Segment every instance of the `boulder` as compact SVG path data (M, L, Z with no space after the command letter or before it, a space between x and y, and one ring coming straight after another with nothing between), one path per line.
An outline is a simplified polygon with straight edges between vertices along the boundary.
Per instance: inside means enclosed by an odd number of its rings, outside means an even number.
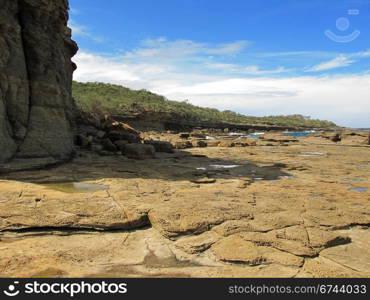
M140 138L138 135L124 131L120 130L110 130L107 135L108 137L111 141L126 140L131 143L136 143L140 142Z
M190 134L188 133L182 133L178 136L182 139L188 139L190 136Z
M155 150L154 146L145 144L127 144L124 149L124 153L128 158L141 160L144 159L150 159L155 158Z
M172 142L173 147L177 149L184 149L191 148L193 147L191 142L189 141L183 141L179 140L181 141L176 141Z
M207 177L203 178L197 178L190 181L197 184L211 184L216 182L216 179L212 178L208 178Z
M334 142L340 142L342 139L340 134L338 133L334 134L334 135L330 137L330 140Z
M173 153L174 152L174 148L170 142L163 141L159 141L147 140L143 142L146 144L151 145L155 148L156 153L157 152Z
M116 146L120 151L124 151L125 148L128 143L128 141L124 140L117 140L119 141L115 141L114 143Z
M91 145L90 146L90 150L95 152L100 153L102 150L103 152L104 147L100 144L93 144Z
M106 132L101 130L100 130L96 132L96 136L101 139L102 138L104 138L106 134Z
M192 133L191 136L192 137L194 138L205 139L207 138L207 135L202 133Z
M236 143L235 141L235 147L244 147L248 146L248 143L246 142L241 141L237 141Z
M89 146L90 146L91 142L89 138L82 134L78 134L77 136L76 134L75 140L75 144L78 146L85 148Z
M193 147L196 147L203 148L207 147L207 142L202 140L194 140L191 142Z
M99 155L102 156L112 156L116 154L115 152L103 150L103 151L98 152Z
M78 131L79 133L87 136L89 135L96 136L99 131L95 126L91 125L90 125L86 122L87 123L78 124Z
M141 133L129 125L125 123L121 122L115 121L113 117L107 116L106 116L102 123L103 123L103 125L107 131L114 130L122 131L125 132L130 133L135 135L139 135Z
M112 152L118 151L117 150L117 149L116 145L112 143L112 141L108 138L102 140L102 144L105 150Z
M219 147L235 147L235 143L233 141L223 140L222 142L221 140L218 146Z
M210 147L218 147L220 143L220 141L216 140L208 140L207 142L207 146Z

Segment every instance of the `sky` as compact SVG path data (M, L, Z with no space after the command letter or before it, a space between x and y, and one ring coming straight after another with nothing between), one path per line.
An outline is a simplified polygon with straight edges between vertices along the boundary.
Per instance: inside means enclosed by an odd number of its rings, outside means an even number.
M146 89L165 96L170 100L187 101L196 105L234 111L245 114L259 116L297 114L333 121L339 125L359 128L370 127L370 0L154 0L70 0L70 25L74 40L78 43L80 50L73 60L79 66L74 75L75 80L83 82L95 81L118 84L135 89Z

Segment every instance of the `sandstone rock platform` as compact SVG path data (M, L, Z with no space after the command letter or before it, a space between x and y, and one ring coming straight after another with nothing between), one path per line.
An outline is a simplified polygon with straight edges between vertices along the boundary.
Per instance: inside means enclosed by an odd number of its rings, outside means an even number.
M25 171L0 175L0 276L23 277L74 277L79 276L102 277L269 277L370 277L369 266L370 201L369 148L346 148L333 145L317 145L295 144L288 147L276 146L259 146L224 148L195 148L167 153L156 153L156 159L133 160L120 156L100 156L91 152L82 152L72 162L45 170ZM211 179L205 184L196 179ZM320 155L309 155L304 153L320 153Z

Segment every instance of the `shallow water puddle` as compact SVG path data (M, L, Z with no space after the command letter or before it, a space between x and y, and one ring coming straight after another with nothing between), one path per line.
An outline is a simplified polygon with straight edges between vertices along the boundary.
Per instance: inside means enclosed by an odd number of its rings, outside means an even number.
M263 135L264 137L264 133L252 133L247 135L244 137L251 139L258 139L262 137Z
M216 169L230 169L234 168L241 167L241 165L210 165L211 168Z
M256 166L252 164L232 164L228 165L224 164L212 164L204 167L197 167L196 170L206 172L210 172L211 176L217 174L221 176L232 177L247 177L252 178L257 181L262 180L269 180L290 179L294 177L290 174L282 171L277 166L273 165Z
M369 190L367 188L357 187L353 187L348 189L351 191L364 192L366 192Z
M316 156L323 155L326 153L320 152L306 152L300 155L297 156L303 157Z
M179 268L186 267L198 267L202 265L195 263L186 260L182 261L178 259L173 255L166 257L160 257L156 255L153 251L149 251L144 260L143 265L150 268L172 268L181 267Z
M75 182L65 182L63 183L56 183L44 184L42 185L46 187L55 190L67 193L93 193L98 191L107 190L108 188L106 185L89 183Z
M312 135L317 133L321 133L324 131L318 131L312 130L310 131L304 131L290 132L288 131L283 133L285 137L286 136L298 137L306 137L310 135Z

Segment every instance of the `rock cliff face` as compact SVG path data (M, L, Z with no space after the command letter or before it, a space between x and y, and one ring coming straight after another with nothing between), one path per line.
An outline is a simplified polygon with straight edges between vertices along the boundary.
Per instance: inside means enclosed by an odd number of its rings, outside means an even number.
M67 27L68 15L68 0L0 0L0 166L11 161L26 161L30 159L38 159L41 165L67 159L71 155L73 148L73 135L72 130L74 105L71 95L71 86L72 76L75 66L71 61L71 57L77 52L77 44L71 40L71 30Z

